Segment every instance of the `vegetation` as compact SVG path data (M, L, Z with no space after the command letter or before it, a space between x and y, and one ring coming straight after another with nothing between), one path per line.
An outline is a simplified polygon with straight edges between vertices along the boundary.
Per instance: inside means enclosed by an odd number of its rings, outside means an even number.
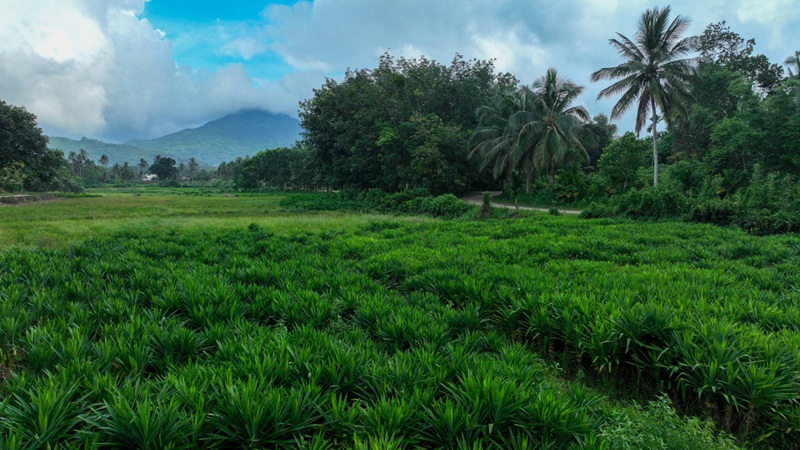
M18 192L24 190L42 191L47 190L75 190L77 187L70 177L64 163L63 152L47 149L47 139L42 133L36 122L36 116L30 113L23 107L8 105L0 99L0 191Z
M375 217L295 228L316 215L295 214L281 225L270 221L284 216L276 196L169 195L151 190L101 203L109 217L114 206L143 220L159 217L164 200L189 207L174 218L205 210L202 227L186 227L173 218L158 225L91 231L93 238L52 250L11 248L0 252L0 304L4 319L0 323L6 397L0 434L5 442L60 443L67 446L231 446L354 447L364 444L458 448L478 442L487 447L638 448L662 445L666 448L736 448L732 441L701 420L680 417L676 410L710 418L751 445L790 448L796 444L798 362L796 273L792 269L800 243L795 236L757 237L709 226L686 224L640 224L622 221L591 222L543 214L515 220L463 221L408 221ZM1 209L4 225L25 214L27 224L50 219L59 202ZM246 214L221 223L227 209L264 211L274 211L246 227ZM641 407L616 399L619 395L653 400ZM152 206L151 213L130 207L139 200ZM91 205L103 197L62 200ZM537 355L558 365L558 373L544 365Z
M529 194L534 171L549 173L551 185L555 185L556 164L564 161L571 151L579 150L588 155L579 138L584 129L585 122L589 120L588 112L581 106L571 106L572 102L579 96L583 88L560 76L552 67L529 88L523 87L515 91L508 91L497 97L497 107L484 107L478 110L481 127L475 132L477 143L470 155L479 155L482 159L482 167L495 166L494 177L518 170L525 172L525 191Z
M342 83L330 79L307 100L301 103L300 117L305 133L305 142L314 154L314 164L320 174L322 184L335 189L347 188L360 189L378 188L392 193L408 188L423 188L433 193L462 193L484 186L484 181L475 164L466 158L469 135L477 123L475 110L505 88L517 83L509 74L496 74L490 61L465 61L458 54L448 67L427 59L397 59L385 53L377 69L348 71Z
M628 132L619 137L605 115L590 120L584 107L572 105L582 89L552 69L530 86L520 86L510 74L495 74L492 62L455 60L447 67L431 60L382 57L377 69L349 71L342 82L329 80L300 106L305 141L222 163L215 173L202 170L196 158L179 162L168 156L119 165L105 152L93 159L84 148L65 155L48 149L32 114L0 102L0 190L60 189L77 179L87 185L112 185L89 195L66 195L53 202L0 206L0 448L554 448L595 449L660 448L800 448L800 236L800 83L791 57L789 77L722 22L710 25L700 37L681 37L688 23L665 7L644 12L633 40L621 35L611 41L627 61L595 72L593 79L619 79L600 96L622 94L610 117L616 118L638 101L636 132L650 119L651 142ZM532 198L550 207L548 215L492 208L486 191L481 208L467 205L452 194L501 185L513 204ZM157 173L170 190L132 183L146 171ZM588 204L581 219L561 215L557 204ZM208 189L212 176L225 192ZM611 217L658 220L645 224Z
M637 135L644 125L648 112L651 114L651 125L653 153L653 186L658 185L657 110L661 111L663 120L672 128L673 117L679 114L685 116L690 94L688 86L695 72L693 59L686 57L696 50L696 40L692 37L682 38L681 35L688 27L690 21L678 16L670 22L669 18L671 10L669 6L660 9L656 8L645 11L639 20L634 40L618 33L619 39L613 39L609 41L627 61L618 66L600 69L592 74L592 81L623 78L601 91L598 98L622 94L612 110L611 119L618 119L638 100L635 129Z

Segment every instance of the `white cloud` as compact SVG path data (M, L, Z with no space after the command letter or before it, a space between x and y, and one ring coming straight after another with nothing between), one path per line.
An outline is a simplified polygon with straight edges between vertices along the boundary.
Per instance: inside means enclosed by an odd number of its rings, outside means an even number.
M457 52L468 58L495 59L498 70L510 72L527 84L552 67L587 88L582 100L593 113L609 112L613 100L594 101L604 83L589 83L589 74L597 68L619 64L619 58L607 42L617 32L633 35L638 17L644 9L663 5L655 0L565 0L557 3L534 0L318 0L268 6L260 16L244 22L184 23L179 31L166 26L164 32L142 17L146 0L0 0L0 99L24 106L36 113L47 132L79 136L83 134L109 138L148 137L199 124L239 108L261 107L278 112L296 113L298 101L310 97L326 76L338 77L348 68L373 68L384 51L403 57L424 56L447 64ZM746 38L757 37L757 49L777 63L796 50L795 30L800 28L800 12L795 0L673 0L672 11L694 20L689 33L698 34L710 23L726 20L733 30ZM202 47L210 57L223 55L241 63L217 68L212 61L195 68L175 64L174 48L183 52ZM282 78L259 72L255 63L266 54L277 54L284 64Z
M109 0L28 0L24 2L0 0L0 97L8 103L25 106L36 115L46 132L76 137L87 135L119 140L134 137L148 137L176 131L245 107L260 107L290 113L296 113L297 98L288 98L280 84L258 82L249 76L244 66L234 65L209 73L197 73L190 68L178 66L173 59L171 42L147 20L138 17L144 9L144 0L113 1ZM229 50L243 57L256 55L265 46L255 38L231 41Z

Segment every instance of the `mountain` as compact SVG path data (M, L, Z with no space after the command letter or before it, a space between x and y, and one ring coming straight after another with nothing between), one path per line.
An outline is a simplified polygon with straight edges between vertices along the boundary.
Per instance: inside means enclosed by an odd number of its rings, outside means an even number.
M82 149L86 151L90 159L96 162L104 154L108 156L111 164L128 162L132 165L137 165L141 157L151 162L158 152L135 147L130 145L109 143L99 140L84 137L79 140L75 140L64 137L50 136L48 146L49 148L62 150L66 156L71 152L78 152Z
M127 162L135 166L141 158L151 161L158 155L186 162L191 157L195 157L201 166L216 166L225 161L231 161L237 158L252 155L259 151L272 148L291 147L300 137L301 129L298 120L287 115L270 113L258 110L247 110L225 116L194 129L187 129L155 139L143 140L131 140L123 144L115 144L85 137L79 140L60 137L49 137L49 147L63 150L65 155L72 151L86 150L90 159L96 161L104 154L109 156L111 164Z
M125 144L148 150L158 151L163 156L169 156L177 160L185 160L193 156L203 163L217 165L224 161L230 161L242 156L251 155L259 151L271 148L290 147L300 138L301 128L298 120L284 114L275 114L258 110L245 110L207 123L199 128L187 129L155 139L147 140L131 140Z

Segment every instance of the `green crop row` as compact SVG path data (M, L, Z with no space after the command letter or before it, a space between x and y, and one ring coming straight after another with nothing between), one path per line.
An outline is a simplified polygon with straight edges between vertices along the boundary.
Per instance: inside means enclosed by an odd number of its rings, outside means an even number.
M81 447L167 448L222 447L271 448L644 448L731 448L734 444L699 422L674 416L665 397L639 412L622 409L576 383L556 381L536 353L557 362L564 372L634 387L646 399L665 393L683 410L710 417L749 443L768 446L796 447L800 380L798 326L800 240L791 236L761 238L708 226L579 221L571 218L540 216L509 221L420 223L374 222L355 231L330 230L276 235L256 225L241 229L194 232L122 232L59 251L11 249L0 252L0 377L4 378L0 408L0 448Z

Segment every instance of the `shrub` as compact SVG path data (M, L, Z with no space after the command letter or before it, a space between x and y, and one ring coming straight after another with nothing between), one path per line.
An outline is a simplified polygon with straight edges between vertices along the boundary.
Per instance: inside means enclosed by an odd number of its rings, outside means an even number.
M410 202L411 212L430 215L436 217L453 218L461 216L470 210L471 206L462 201L452 194L446 194L436 197L428 197L416 198Z

